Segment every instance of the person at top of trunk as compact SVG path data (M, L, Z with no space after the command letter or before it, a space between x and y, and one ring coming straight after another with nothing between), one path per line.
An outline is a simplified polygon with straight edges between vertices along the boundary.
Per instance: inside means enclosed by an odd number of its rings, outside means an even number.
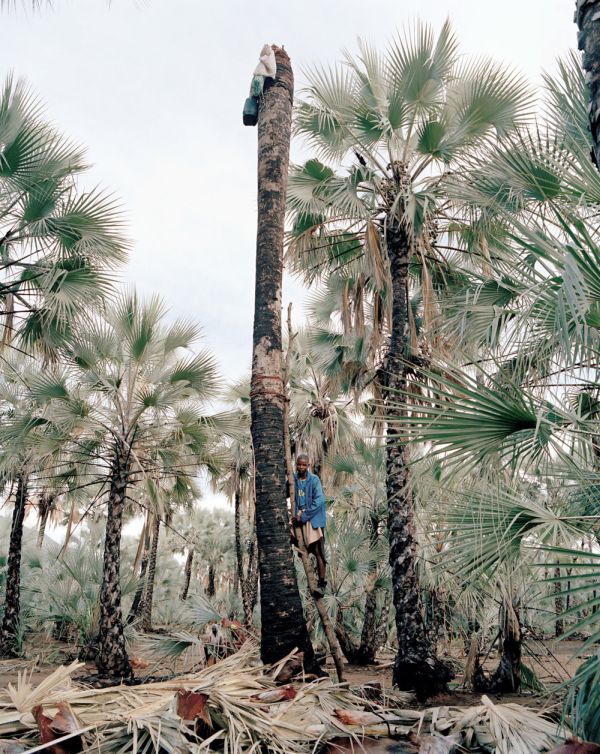
M317 596L323 596L327 585L326 576L326 561L324 543L324 531L326 524L326 511L325 498L319 477L309 471L309 459L307 455L301 454L296 457L296 472L294 476L295 487L293 524L298 531L297 536L302 536L307 550L316 558L318 574Z

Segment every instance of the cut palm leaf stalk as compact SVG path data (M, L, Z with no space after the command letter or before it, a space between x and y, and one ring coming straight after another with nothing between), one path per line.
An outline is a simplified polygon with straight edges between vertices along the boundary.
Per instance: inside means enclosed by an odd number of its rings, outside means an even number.
M0 740L9 737L16 743L25 743L29 751L38 746L33 708L40 705L47 717L54 720L59 709L67 707L81 726L73 735L81 735L89 751L128 753L159 751L195 754L205 751L239 752L257 750L279 754L307 754L326 742L339 737L353 738L357 747L364 736L415 736L460 737L466 750L495 752L499 754L526 754L548 751L569 733L558 729L557 724L537 712L515 704L495 705L484 696L480 706L469 708L440 707L423 710L389 709L359 697L349 689L326 678L295 686L294 691L269 696L276 689L275 668L260 665L256 645L248 643L236 654L200 671L165 682L92 689L77 684L71 677L84 666L77 663L57 669L36 687L32 687L30 674L21 673L16 684L0 691ZM272 697L281 701L268 703Z

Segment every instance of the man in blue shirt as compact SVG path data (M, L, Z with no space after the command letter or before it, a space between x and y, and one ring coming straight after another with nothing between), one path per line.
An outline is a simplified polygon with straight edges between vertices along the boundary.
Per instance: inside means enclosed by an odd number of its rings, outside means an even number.
M316 559L318 572L318 582L316 596L323 596L327 585L326 576L326 561L324 545L324 531L326 523L326 509L324 495L319 477L308 470L309 460L307 455L301 454L296 458L295 491L295 501L293 523L298 536L302 536L307 549Z

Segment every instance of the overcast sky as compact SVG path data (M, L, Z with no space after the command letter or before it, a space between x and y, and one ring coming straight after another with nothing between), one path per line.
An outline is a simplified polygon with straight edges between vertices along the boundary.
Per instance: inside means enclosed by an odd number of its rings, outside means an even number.
M51 119L76 141L86 146L93 168L87 182L98 183L116 194L126 209L134 248L123 278L145 293L160 291L174 315L191 317L203 324L206 344L216 353L225 376L235 378L247 370L250 361L254 281L256 129L242 127L241 110L262 43L284 44L293 61L297 90L301 88L305 66L336 61L344 48L355 49L358 35L384 47L395 31L418 15L439 27L447 15L451 18L465 54L487 54L514 64L537 83L542 69L553 69L556 58L575 45L574 0L420 0L419 4L402 0L216 0L54 0L54 9L27 14L22 7L0 14L0 68L25 78L44 101ZM284 299L301 298L298 285L287 280Z

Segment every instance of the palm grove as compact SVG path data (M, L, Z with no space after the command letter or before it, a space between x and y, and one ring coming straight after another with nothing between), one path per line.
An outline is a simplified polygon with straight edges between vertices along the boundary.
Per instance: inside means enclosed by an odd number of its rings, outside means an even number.
M40 106L22 84L8 79L0 103L0 244L2 248L2 480L7 504L12 506L0 647L4 657L20 654L24 632L35 629L68 639L108 677L131 679L130 642L157 623L174 631L226 615L262 632L262 659L273 662L300 646L307 666L317 671L323 631L288 541L284 429L293 452L307 452L324 482L334 520L328 531L330 586L324 601L338 643L350 663L373 663L381 646L394 648L393 683L426 697L446 688L453 669L439 655L440 642L461 639L469 650L471 685L482 690L514 691L536 676L526 657L528 634L582 635L590 647L597 639L599 402L597 372L600 293L597 217L600 177L591 161L585 81L576 57L565 60L537 93L509 66L463 56L448 22L437 33L422 23L397 36L383 52L365 44L334 67L312 69L292 111L293 79L286 52L277 49L278 85L266 88L259 118L259 221L253 367L251 380L226 387L210 354L198 349L195 324L170 320L159 299L143 300L113 282L128 249L118 208L101 192L84 192L77 186L84 156L46 122ZM281 270L284 263L309 286L309 319L293 338L281 339ZM592 738L593 732L598 655L581 665L570 691L578 728ZM234 515L204 512L197 504L199 475L231 499ZM313 156L288 170L286 127ZM43 537L49 516L65 524L66 536L60 547ZM497 669L486 673L479 661L492 642L499 648ZM130 519L143 520L140 534L123 537L123 525ZM36 543L23 519L36 512L40 525ZM83 563L101 542L102 559ZM59 596L39 601L42 589Z

